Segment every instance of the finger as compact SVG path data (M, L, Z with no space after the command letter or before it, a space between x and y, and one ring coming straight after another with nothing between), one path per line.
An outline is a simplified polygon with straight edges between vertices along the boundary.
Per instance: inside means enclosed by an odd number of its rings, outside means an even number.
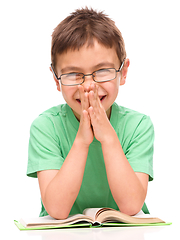
M92 125L93 125L95 118L95 114L94 109L91 105L88 109L88 111L91 121Z
M98 91L98 85L95 84L94 91L95 97L98 101L99 100Z
M88 93L86 92L85 91L84 96L83 109L87 110L89 107L89 102Z
M98 94L96 86L93 92L93 90L90 91L89 96L89 100L90 106L91 106L95 109L100 107L100 100Z
M89 93L89 100L90 106L96 107L96 102L97 100L95 98L94 92L92 89Z
M83 110L81 115L80 122L80 126L84 128L85 127L86 128L90 123L90 118L89 113L85 110Z
M84 100L84 89L82 85L79 85L78 87L80 95L81 105Z
M83 86L79 85L81 86L78 86L79 90L81 103L82 109L83 110L87 110L89 106L89 104L88 93L84 92L84 90Z
M98 91L98 87L95 83L91 83L90 87L90 91L93 91L94 93L94 97L97 98L98 97L98 93L97 89Z
M89 124L90 122L90 118L89 113L85 110L84 109L82 113L83 115L83 121L85 124Z
M93 129L93 128L91 124L92 124L91 118L89 114L89 111L87 110L88 111L84 110L83 111L83 124L85 127L85 128L90 130L93 134L94 136Z

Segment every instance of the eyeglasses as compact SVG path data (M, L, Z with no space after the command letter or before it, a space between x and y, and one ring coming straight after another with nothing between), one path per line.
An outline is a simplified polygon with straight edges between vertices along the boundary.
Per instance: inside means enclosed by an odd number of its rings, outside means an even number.
M117 70L114 68L105 68L95 71L91 74L86 74L74 72L60 75L58 78L53 68L52 64L51 63L51 68L57 80L60 80L61 84L67 86L72 86L79 85L83 83L84 83L86 75L87 76L92 76L93 80L98 83L110 81L116 78L117 76L117 72L119 72L122 70L124 63L125 59L124 59L119 69Z

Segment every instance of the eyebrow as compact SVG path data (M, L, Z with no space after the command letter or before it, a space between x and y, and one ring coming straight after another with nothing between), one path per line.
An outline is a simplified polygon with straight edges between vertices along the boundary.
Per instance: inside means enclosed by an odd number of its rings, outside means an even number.
M94 68L91 68L95 70L93 71L95 71L102 68L113 68L115 67L114 63L107 62L103 62L101 63L100 63L92 67ZM74 71L77 72L84 72L81 70L83 69L78 67L72 66L66 66L68 67L63 67L65 68L61 69L61 72L62 74Z
M98 64L95 66L93 67L97 69L100 68L104 68L105 67L110 68L114 68L115 67L114 63L107 62L103 62L99 64Z
M82 69L74 66L68 66L66 67L62 69L61 68L61 73L67 73L73 71L80 72L81 70Z

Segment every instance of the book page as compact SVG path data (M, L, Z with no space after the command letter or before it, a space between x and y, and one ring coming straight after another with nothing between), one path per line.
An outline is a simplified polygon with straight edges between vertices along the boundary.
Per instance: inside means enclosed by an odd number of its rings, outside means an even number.
M156 218L152 216L153 215L147 214L146 214L141 210L140 212L133 216L131 217L140 218Z
M47 225L56 225L67 224L71 224L78 221L82 219L82 220L86 220L91 221L91 219L81 214L78 214L70 216L68 218L63 220L59 220L55 219L48 215L48 216L41 217L35 218L24 218L19 221L24 227L31 226L37 226L42 225L40 226Z
M105 211L109 212L107 211L111 209L106 208L88 208L84 210L83 213L85 215L91 217L95 222L96 217L98 217L99 213L97 212L100 212L100 214ZM145 214L141 209L140 212L133 216L130 217L137 218L156 218L154 217L153 216L149 214ZM111 210L112 211L119 212L121 212L113 209L112 208ZM100 211L101 210L103 211Z
M88 208L84 210L83 213L85 215L91 217L95 222L95 217L98 211L102 209L103 208Z

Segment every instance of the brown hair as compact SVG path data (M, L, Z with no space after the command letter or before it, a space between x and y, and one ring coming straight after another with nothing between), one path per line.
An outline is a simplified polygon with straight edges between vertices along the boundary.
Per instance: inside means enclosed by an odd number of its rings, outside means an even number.
M54 30L52 35L51 58L52 64L55 70L56 66L56 58L57 54L61 54L69 49L73 50L80 49L86 42L89 46L93 46L93 39L95 39L100 43L105 46L110 48L115 47L117 54L121 64L126 57L125 45L121 33L117 27L116 28L115 22L108 17L103 12L99 12L87 8L79 9L72 13L61 22Z

